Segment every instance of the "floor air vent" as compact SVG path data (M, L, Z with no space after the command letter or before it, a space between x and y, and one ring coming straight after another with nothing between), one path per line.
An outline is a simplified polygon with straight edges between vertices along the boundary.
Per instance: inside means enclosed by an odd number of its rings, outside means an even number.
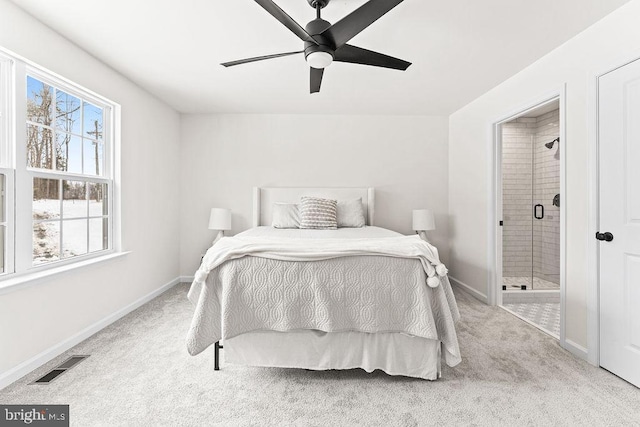
M34 381L32 384L48 384L70 369L72 368L85 359L89 357L88 355L76 355L72 356L61 364L53 369L49 372L40 378Z

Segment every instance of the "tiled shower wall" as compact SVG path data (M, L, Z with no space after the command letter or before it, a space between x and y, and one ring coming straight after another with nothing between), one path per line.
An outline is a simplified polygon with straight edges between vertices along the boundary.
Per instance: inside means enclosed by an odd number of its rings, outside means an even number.
M552 204L553 198L559 191L559 162L554 156L558 148L557 142L552 149L548 149L543 145L558 137L559 109L535 118L520 118L503 125L502 179L503 183L503 277L529 277L533 276L555 283L559 283L559 209ZM543 220L533 219L533 205L540 203L544 206L545 215Z
M532 225L533 161L532 139L537 128L537 122L535 118L520 118L511 122L503 124L502 153L503 219L504 223L503 232L503 277L530 277L532 273L533 246Z
M537 125L534 142L534 183L533 188L534 204L540 203L544 206L544 219L533 221L533 266L534 276L554 283L559 284L560 255L560 208L553 205L553 197L560 192L560 161L555 156L559 148L557 141L551 149L546 148L545 144L557 138L559 134L559 110L555 110L537 118Z

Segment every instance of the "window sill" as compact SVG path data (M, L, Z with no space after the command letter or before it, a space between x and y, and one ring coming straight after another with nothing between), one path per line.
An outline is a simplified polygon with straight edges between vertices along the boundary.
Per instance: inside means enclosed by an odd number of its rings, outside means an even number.
M112 253L102 256L91 258L86 260L41 271L21 274L17 276L12 276L0 281L0 295L6 294L42 283L54 276L57 276L66 273L89 266L123 257L130 253L130 251Z

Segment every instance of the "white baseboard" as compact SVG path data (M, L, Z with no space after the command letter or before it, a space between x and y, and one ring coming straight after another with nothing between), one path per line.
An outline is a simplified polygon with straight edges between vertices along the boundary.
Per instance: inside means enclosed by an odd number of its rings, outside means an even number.
M110 315L87 327L74 335L55 345L4 373L0 374L0 390L4 388L41 366L98 332L138 308L180 283L182 278L176 278L157 289Z
M180 276L179 279L180 283L192 283L194 279L194 276Z
M588 355L588 350L584 347L570 340L565 338L564 346L562 347L571 353L575 356L589 362Z
M449 279L451 283L452 283L458 287L463 291L469 294L475 298L488 305L488 297L484 294L455 278L449 275Z

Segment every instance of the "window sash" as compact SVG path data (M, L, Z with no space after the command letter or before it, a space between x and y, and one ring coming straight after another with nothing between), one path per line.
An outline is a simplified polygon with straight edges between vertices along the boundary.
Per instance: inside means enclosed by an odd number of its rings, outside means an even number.
M58 259L37 263L33 263L34 259L32 255L32 268L40 268L40 267L58 263L65 260L95 256L95 254L102 254L113 249L112 200L113 191L111 180L93 177L89 178L72 175L63 175L62 177L58 174L54 175L40 172L32 175L34 179L39 178L56 180L58 186L57 191L59 206L59 216L53 218L41 219L36 219L31 216L31 221L32 233L34 227L39 224L58 224L58 230L57 245L59 253ZM64 204L65 199L64 188L64 181L69 181L82 182L86 184L106 184L106 191L104 203L106 203L106 211L99 214L91 212L90 204L91 196L89 189L85 188L84 199L79 199L86 202L85 209L82 215L70 215L65 211ZM70 225L74 221L86 221L86 252L69 257L64 257L65 227ZM107 220L106 236L103 236L103 242L105 237L107 245L101 249L91 252L91 220L106 220Z
M55 144L55 135L62 132L96 142L101 143L103 147L103 166L104 170L100 177L113 179L113 160L112 156L113 150L113 108L111 104L106 102L85 89L81 89L50 74L30 66L25 66L21 82L16 81L17 109L23 115L22 120L17 116L16 123L24 123L24 129L29 125L39 126L52 131ZM102 140L85 136L82 128L80 134L56 129L55 119L51 127L28 120L26 114L26 82L27 76L34 78L54 88L52 96L55 101L56 90L61 90L68 94L78 98L82 101L103 109L103 121ZM52 169L29 168L27 169L51 172L57 172L55 163ZM81 124L84 117L84 108L80 108ZM27 159L26 155L15 158L25 159L25 166ZM16 144L22 144L19 135ZM85 176L97 176L95 175L77 174ZM26 134L22 140L26 142ZM25 103L21 108L20 103ZM22 83L20 88L17 84ZM18 71L17 75L22 74Z
M3 242L0 242L3 246L3 258L2 263L4 268L0 273L0 277L10 274L14 272L14 208L13 210L14 202L14 170L6 168L0 168L0 173L4 178L4 185L0 187L2 200L1 207L2 211L0 214L0 226L3 226L4 230Z
M12 111L13 103L13 95L12 66L13 62L10 58L5 56L0 53L0 167L9 168L13 167L13 148L11 142L13 119Z

